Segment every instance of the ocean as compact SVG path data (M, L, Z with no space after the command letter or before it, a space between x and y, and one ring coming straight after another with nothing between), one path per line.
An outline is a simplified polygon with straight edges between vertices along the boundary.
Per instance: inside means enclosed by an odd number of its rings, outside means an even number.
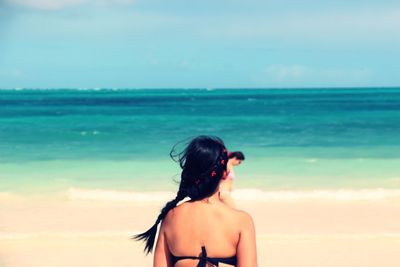
M328 89L104 89L95 90L61 89L45 89L0 90L0 191L22 194L48 194L66 192L72 197L89 197L94 195L101 198L131 199L133 193L146 199L146 192L171 192L176 190L179 179L179 166L168 155L175 144L179 151L189 139L201 134L218 136L223 139L229 151L242 151L246 158L243 164L235 169L237 177L235 187L244 194L260 197L274 197L273 192L283 192L279 197L304 197L303 192L309 192L308 197L323 192L336 198L345 192L348 196L373 197L397 192L400 187L400 88L334 88Z

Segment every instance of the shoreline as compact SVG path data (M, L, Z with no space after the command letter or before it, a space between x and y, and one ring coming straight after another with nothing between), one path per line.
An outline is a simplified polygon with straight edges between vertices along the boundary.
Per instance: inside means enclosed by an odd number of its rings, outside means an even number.
M346 188L342 188L286 189L276 189L266 190L255 188L239 188L235 189L232 195L237 201L253 201L258 202L281 201L286 202L308 200L332 200L341 202L356 201L362 201L392 199L396 199L400 200L400 188L387 188L383 187L369 188ZM168 201L177 194L172 190L164 190L146 191L111 189L95 188L71 187L67 187L62 190L42 190L32 191L28 193L19 191L0 191L0 200L6 201L9 200L26 200L30 199L35 200L61 201L72 200L94 200L116 202L145 202L160 203Z

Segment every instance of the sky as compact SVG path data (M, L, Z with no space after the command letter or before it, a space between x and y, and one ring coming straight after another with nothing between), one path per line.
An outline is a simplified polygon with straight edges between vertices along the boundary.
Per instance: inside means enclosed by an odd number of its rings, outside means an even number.
M400 1L342 0L331 1L323 0L205 0L199 1L179 0L0 0L0 88L240 88L373 87L400 86Z

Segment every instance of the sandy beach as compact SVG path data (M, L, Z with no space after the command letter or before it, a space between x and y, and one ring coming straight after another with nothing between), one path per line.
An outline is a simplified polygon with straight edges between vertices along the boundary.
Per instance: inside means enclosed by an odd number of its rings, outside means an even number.
M152 256L144 257L142 244L130 240L131 235L143 230L152 223L163 202L162 198L156 201L133 201L82 199L63 196L49 198L37 196L24 197L6 193L0 193L0 266L12 267L83 266L152 266ZM259 266L289 267L332 266L350 267L359 266L367 267L372 266L396 267L400 265L400 198L384 198L371 200L304 199L290 200L239 200L239 207L251 213L256 224Z

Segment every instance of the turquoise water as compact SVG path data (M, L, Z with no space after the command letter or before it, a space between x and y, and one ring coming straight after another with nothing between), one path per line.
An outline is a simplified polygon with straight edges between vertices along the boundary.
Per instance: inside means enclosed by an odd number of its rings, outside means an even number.
M169 157L170 148L178 142L200 134L210 134L220 136L225 142L229 150L242 150L246 156L246 161L237 170L237 186L243 188L279 189L342 188L396 188L400 186L400 88L359 88L355 89L259 89L183 90L179 89L131 90L0 90L0 191L46 192L74 187L125 190L155 190L174 189L179 169Z

